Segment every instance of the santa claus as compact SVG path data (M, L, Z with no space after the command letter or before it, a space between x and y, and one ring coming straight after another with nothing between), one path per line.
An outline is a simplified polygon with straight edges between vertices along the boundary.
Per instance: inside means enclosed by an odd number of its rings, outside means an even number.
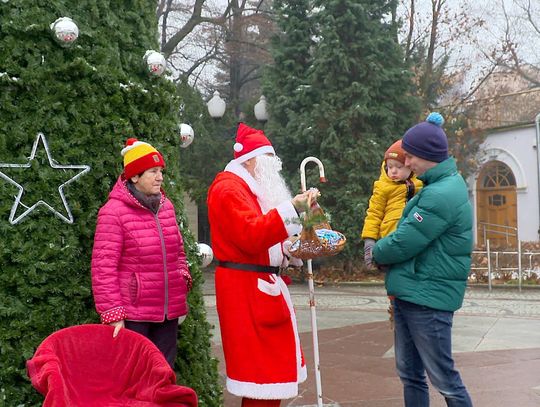
M219 261L215 275L216 298L227 376L226 384L228 391L242 398L242 406L280 406L280 400L295 397L298 393L298 384L306 379L306 369L301 350L294 310L287 286L279 275L279 270L284 264L283 241L301 230L297 215L316 197L316 191L309 191L292 197L280 173L281 161L275 154L273 147L262 131L251 128L242 123L238 127L233 159L222 172L217 175L208 192L208 207L213 251Z

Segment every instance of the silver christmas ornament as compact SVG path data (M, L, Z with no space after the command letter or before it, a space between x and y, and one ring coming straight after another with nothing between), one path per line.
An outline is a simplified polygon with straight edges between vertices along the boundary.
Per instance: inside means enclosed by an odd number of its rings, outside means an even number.
M206 244L202 243L197 243L199 251L200 256L201 254L202 260L202 267L206 267L212 262L213 258L213 252L210 246Z
M54 32L55 38L63 44L68 45L72 44L78 38L79 32L78 27L72 19L68 17L62 17L53 22L50 26L51 30Z
M165 72L167 65L165 57L161 53L151 50L147 50L143 58L147 65L148 71L152 74L157 76L161 76Z
M185 148L187 147L193 142L194 138L194 131L193 129L190 125L183 123L179 126L180 143L180 147Z

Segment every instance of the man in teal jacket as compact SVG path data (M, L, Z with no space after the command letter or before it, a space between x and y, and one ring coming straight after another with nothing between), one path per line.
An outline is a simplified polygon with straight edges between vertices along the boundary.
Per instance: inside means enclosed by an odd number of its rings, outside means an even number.
M472 211L465 182L458 172L454 158L448 156L448 141L442 127L444 120L439 113L431 113L425 121L409 129L403 137L402 144L406 158L405 164L424 182L424 187L406 206L396 231L377 242L373 250L373 257L377 264L388 267L385 284L389 295L394 296L395 340L395 355L397 372L404 386L405 407L429 407L429 396L426 373L434 387L444 396L448 407L471 407L472 402L452 359L451 338L453 314L462 304L469 272L473 242L472 229Z

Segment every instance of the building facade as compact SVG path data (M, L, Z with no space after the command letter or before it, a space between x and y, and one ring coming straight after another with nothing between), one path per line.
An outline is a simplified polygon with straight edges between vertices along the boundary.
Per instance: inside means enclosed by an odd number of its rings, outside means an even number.
M496 245L515 246L517 239L524 241L539 241L540 214L539 193L539 167L537 144L537 128L534 122L529 124L488 131L487 136L480 148L481 154L479 161L480 165L478 171L468 179L469 189L474 209L475 225L475 240L478 245L484 245L487 238Z

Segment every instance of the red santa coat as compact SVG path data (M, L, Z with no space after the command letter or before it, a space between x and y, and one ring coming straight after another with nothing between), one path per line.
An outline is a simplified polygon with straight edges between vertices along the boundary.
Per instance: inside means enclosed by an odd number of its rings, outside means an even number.
M246 271L217 267L215 277L217 306L226 366L227 379L226 383L228 391L238 396L260 399L283 399L298 395L298 384L306 379L306 369L301 350L293 306L287 286L279 276L267 273ZM293 221L298 219L295 209L289 201L265 213L258 200L261 193L255 181L242 166L232 161L222 173L218 174L209 190L208 207L213 250L216 258L222 261L252 264L279 266L283 260L281 241L300 231L300 226Z

